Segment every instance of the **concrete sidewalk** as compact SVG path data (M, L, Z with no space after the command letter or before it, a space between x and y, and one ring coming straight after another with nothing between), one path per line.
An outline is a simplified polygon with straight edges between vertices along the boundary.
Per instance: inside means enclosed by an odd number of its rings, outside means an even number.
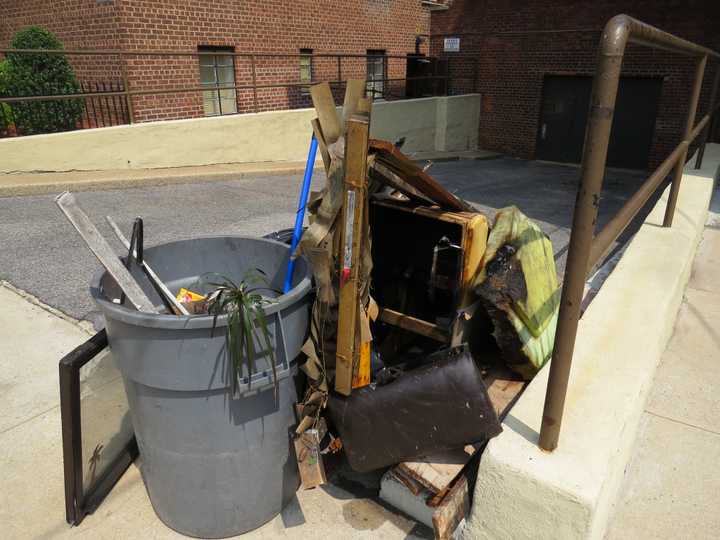
M659 366L644 414L632 463L627 472L615 517L606 536L606 540L645 539L717 539L720 529L720 504L716 495L720 492L720 415L720 294L720 192L716 189L709 220L704 232L672 338Z
M80 526L71 528L65 521L64 487L58 375L59 359L91 336L86 329L35 300L17 292L0 281L0 412L0 462L2 466L0 477L0 537L4 540L74 538L109 539L177 539L186 538L165 526L156 516L151 506L137 466L131 466L96 512L84 519ZM257 530L242 536L246 539L290 538L323 540L329 537L353 539L428 539L433 534L413 521L390 511L371 499L356 496L331 484L310 491L298 491L296 499L278 517Z

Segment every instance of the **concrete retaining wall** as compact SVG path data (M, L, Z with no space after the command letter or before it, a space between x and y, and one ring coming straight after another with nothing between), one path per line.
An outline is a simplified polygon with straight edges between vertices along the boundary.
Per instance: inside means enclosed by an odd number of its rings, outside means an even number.
M720 145L708 145L703 166L699 171L686 166L672 228L661 228L669 187L629 244L623 256L580 320L559 446L552 454L541 451L537 446L548 373L547 365L530 384L503 423L504 432L489 443L481 459L471 515L465 531L465 538L500 539L539 539L570 540L603 538L635 441L640 419L656 368L671 335L706 218L714 181L720 162Z
M146 169L197 166L227 163L242 163L303 161L306 157L311 128L310 123L315 114L313 108L196 119L154 122L0 140L0 173L56 172L90 170ZM403 149L406 153L418 152L471 150L476 148L480 113L480 94L469 94L461 96L440 97L388 102L377 102L373 105L371 136L391 140L406 137Z

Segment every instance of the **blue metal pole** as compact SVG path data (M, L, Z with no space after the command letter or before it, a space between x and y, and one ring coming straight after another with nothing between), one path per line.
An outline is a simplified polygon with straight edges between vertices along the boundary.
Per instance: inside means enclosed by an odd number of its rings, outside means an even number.
M302 234L303 222L311 184L313 170L315 162L318 144L317 140L313 134L310 145L300 196L291 244L290 252L291 256L289 260L283 289L283 293L287 293L292 287L292 280L294 271L295 261L294 254Z

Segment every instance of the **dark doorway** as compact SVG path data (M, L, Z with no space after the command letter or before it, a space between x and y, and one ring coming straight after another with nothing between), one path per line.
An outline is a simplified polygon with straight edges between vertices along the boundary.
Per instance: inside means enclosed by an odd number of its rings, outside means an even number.
M428 78L432 76L432 59L427 57L423 54L407 54L406 75L407 80L406 87L406 98L415 98L426 97L432 95L432 79Z
M561 162L577 163L581 161L592 83L592 77L560 76L546 76L544 80L542 104L536 154L538 159ZM659 99L662 87L662 78L651 78L622 77L620 82L608 153L607 166L634 169L646 169L652 142Z
M428 57L422 54L407 54L406 76L407 78L405 98L417 98L449 94L449 78L448 63L446 59L432 57Z

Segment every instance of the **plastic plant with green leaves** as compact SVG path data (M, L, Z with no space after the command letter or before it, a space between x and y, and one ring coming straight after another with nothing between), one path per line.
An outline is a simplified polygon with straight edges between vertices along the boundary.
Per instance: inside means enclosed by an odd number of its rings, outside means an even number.
M265 346L272 370L275 395L277 396L278 383L274 348L265 315L264 308L274 300L263 295L257 291L266 290L278 292L268 286L264 272L257 269L246 273L242 280L238 283L225 276L218 274L205 274L216 276L217 281L206 281L207 285L214 288L208 299L209 313L214 316L212 332L215 332L218 317L227 314L226 353L230 363L230 372L232 379L232 393L236 396L243 376L243 365L248 376L248 388L250 388L256 354L262 352L256 345Z

